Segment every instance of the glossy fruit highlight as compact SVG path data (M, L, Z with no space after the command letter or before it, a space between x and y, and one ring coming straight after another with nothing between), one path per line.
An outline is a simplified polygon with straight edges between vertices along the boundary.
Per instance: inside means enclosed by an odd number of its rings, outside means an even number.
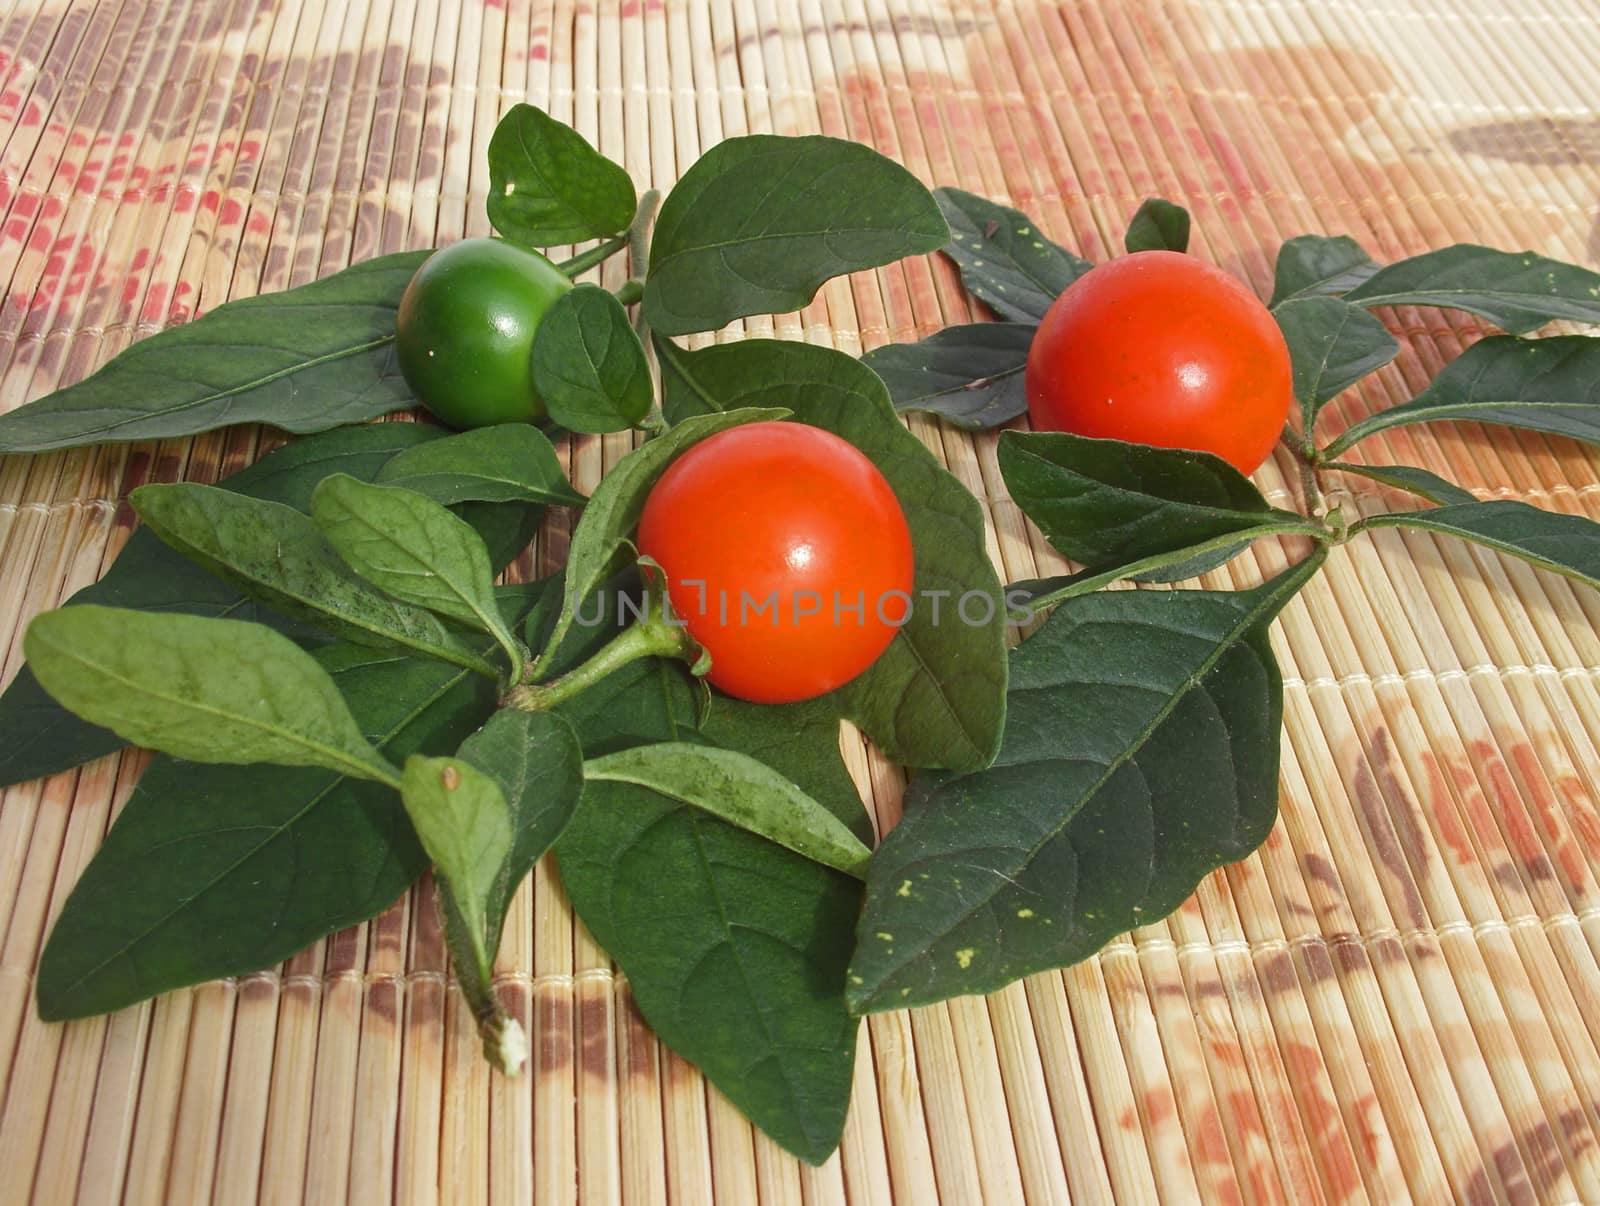
M662 474L646 501L638 532L639 551L663 566L674 611L711 655L710 682L736 697L759 703L791 702L822 695L859 675L885 650L912 608L913 560L910 533L897 497L877 467L852 444L822 429L791 422L760 422L720 432L691 447Z
M451 244L426 259L404 292L397 316L396 351L404 379L430 412L449 426L467 428L543 418L546 408L531 384L531 352L537 327L554 302L573 285L545 256L496 238L473 238Z
M1271 313L1241 281L1191 256L1169 251L1146 251L1111 260L1090 270L1068 287L1049 308L1031 345L1025 377L1030 418L1035 429L1213 452L1249 475L1264 461L1281 434L1292 399L1292 371L1287 344Z

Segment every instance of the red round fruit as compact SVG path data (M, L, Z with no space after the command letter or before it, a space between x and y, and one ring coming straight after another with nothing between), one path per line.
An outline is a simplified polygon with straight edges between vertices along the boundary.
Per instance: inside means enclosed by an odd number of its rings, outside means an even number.
M673 610L711 656L710 682L733 696L758 703L794 702L823 694L855 678L882 653L910 612L913 581L912 543L904 514L892 489L874 464L849 442L821 429L791 422L757 422L706 437L677 458L660 477L647 499L638 530L639 551L663 566Z
M1188 255L1167 251L1146 251L1107 261L1078 278L1050 306L1031 344L1025 378L1030 418L1036 429L1212 452L1249 475L1265 460L1281 433L1292 400L1292 372L1287 344L1271 313L1241 281Z

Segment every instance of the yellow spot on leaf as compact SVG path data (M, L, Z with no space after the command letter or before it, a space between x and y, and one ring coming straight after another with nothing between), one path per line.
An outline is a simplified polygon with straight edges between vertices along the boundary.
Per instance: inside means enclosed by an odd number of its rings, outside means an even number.
M971 948L966 948L956 951L955 955L959 966L962 970L966 970L972 962L975 954L975 950Z
M897 891L897 896L904 897L908 897L911 895L912 881L908 879L903 882Z
M1025 908L1018 910L1016 916L1021 919L1028 919L1034 917L1034 911L1028 908Z

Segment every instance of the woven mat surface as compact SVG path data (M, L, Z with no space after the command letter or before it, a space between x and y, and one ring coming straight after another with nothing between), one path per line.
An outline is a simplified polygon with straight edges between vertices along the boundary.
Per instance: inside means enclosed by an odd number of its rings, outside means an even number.
M780 1153L644 1029L608 959L573 922L556 877L542 865L513 907L499 964L503 987L535 1039L530 1072L514 1082L490 1076L454 989L431 906L419 895L268 972L178 992L109 1017L59 1027L33 1016L31 979L48 925L145 763L133 752L0 795L0 1202L296 1201L863 1203L1600 1201L1600 594L1465 545L1387 531L1342 547L1273 633L1287 681L1281 822L1258 854L1211 877L1180 911L1065 972L864 1026L852 1111L840 1154L813 1170ZM934 184L954 183L1028 210L1054 237L1092 259L1109 255L1140 199L1161 193L1194 210L1198 252L1268 289L1275 247L1297 232L1350 233L1381 260L1460 240L1600 264L1600 5L1593 0L993 0L155 0L17 1L0 21L0 410L79 378L135 339L233 298L301 283L370 255L486 233L484 148L503 108L527 98L574 125L645 185L667 186L701 151L730 134L826 132L872 143ZM146 480L211 480L254 459L281 437L241 428L189 441L0 458L0 682L17 672L26 620L102 574L131 531L127 491ZM1502 430L1444 426L1362 444L1368 459L1430 465L1478 492L1600 518L1600 459L1580 445ZM807 311L743 327L858 351L969 318L949 266L930 258L829 286ZM1060 564L1005 497L993 445L917 419L912 427L985 502L1006 579L1057 571ZM1411 394L1481 329L1458 315L1396 312L1403 356L1328 416L1331 430ZM883 826L897 818L902 777L854 741L846 755ZM610 436L563 449L586 491L629 445ZM1251 585L1293 552L1267 542L1206 582ZM540 572L565 540L553 524L516 572ZM1293 506L1286 459L1257 475L1274 502ZM1344 498L1356 513L1385 507L1375 485Z

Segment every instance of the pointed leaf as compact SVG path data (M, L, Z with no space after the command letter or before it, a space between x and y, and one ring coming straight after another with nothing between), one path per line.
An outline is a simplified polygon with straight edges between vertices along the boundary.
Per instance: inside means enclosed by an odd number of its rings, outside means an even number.
M536 249L619 233L629 225L636 208L636 194L628 172L597 152L580 134L529 104L516 104L505 114L492 135L488 151L490 182L487 210L493 228L508 239Z
M929 411L963 428L975 431L1000 426L1027 411L1024 376L1028 353L1037 327L1030 322L977 323L950 327L916 343L885 345L861 357L863 362L883 379L897 411Z
M494 670L428 612L385 595L353 573L308 516L286 505L194 483L140 486L129 498L143 520L167 543L207 569L286 614L305 619L332 635L359 643L440 658L492 675Z
M405 487L446 505L469 501L516 502L580 507L584 499L570 484L548 436L528 423L511 423L478 428L437 439L395 455L373 479L380 484Z
M1132 565L1145 559L1179 553L1217 538L1237 535L1243 542L1279 530L1306 530L1307 522L1302 515L1272 507L1249 480L1225 461L1208 453L1129 444L1056 432L1011 432L1002 433L998 448L999 465L1011 497L1060 553L1097 571Z
M809 302L826 279L940 248L950 233L928 190L908 171L867 146L822 136L787 137L752 135L722 140L693 164L668 194L656 222L643 303L645 316L653 330L667 336L714 330L741 316L795 311Z
M1188 249L1191 221L1188 211L1179 205L1161 198L1151 198L1143 202L1131 221L1124 240L1126 250L1130 253L1152 250L1168 250L1181 253Z
M709 435L747 422L782 419L786 411L748 409L730 413L709 415L683 422L624 457L602 480L589 501L574 532L565 573L567 585L561 611L533 668L542 676L571 627L578 606L605 581L629 563L630 540L651 487L670 463L690 446Z
M871 851L840 821L781 774L746 754L687 743L663 743L638 747L588 760L584 765L585 781L634 784L673 800L703 809L709 814L834 869L860 878Z
M97 603L153 612L179 612L260 622L284 631L303 644L325 639L316 629L267 608L166 545L149 529L136 530L103 578L73 595L68 604ZM315 484L331 472L346 472L365 480L379 473L391 459L446 438L438 428L410 423L387 423L339 429L290 443L220 483L221 488L306 509ZM113 733L89 724L57 704L40 686L25 665L0 698L0 787L51 774L122 748L125 743ZM527 544L538 509L518 504L470 504L461 511L492 546L496 567L502 566Z
M622 968L643 1017L661 1040L703 1072L746 1116L781 1145L812 1164L824 1161L839 1142L850 1097L857 1024L843 1005L844 972L861 888L855 880L640 786L603 782L586 784L581 804L555 850L567 894L588 930Z
M1355 241L1347 236L1328 237L1316 235L1304 235L1289 239L1281 249L1276 263L1274 290L1269 304L1272 309L1295 298L1345 294L1379 271L1379 267Z
M62 909L41 957L37 991L40 1016L49 1021L109 1012L174 988L269 967L329 933L367 919L388 907L417 878L427 863L393 788L319 769L195 764L160 755L151 762ZM416 752L442 753L451 749L495 707L493 685L458 667L339 644L313 655L335 682L368 739L396 764Z
M159 615L81 604L41 614L28 627L24 649L42 685L66 707L135 744L193 761L229 763L273 762L290 766L315 766L391 784L397 779L394 769L363 736L333 681L311 656L277 632L257 624L179 615Z
M177 612L256 621L280 629L304 644L326 640L317 630L262 605L163 543L151 530L137 530L102 580L76 593L68 603L98 603L154 612ZM335 430L286 445L252 466L224 480L222 488L307 508L313 486L331 471L345 471L364 478L372 476L397 453L441 438L439 429L406 423L388 423ZM0 699L0 786L51 774L121 748L125 743L112 732L88 724L52 700L25 665ZM528 517L537 518L538 510L520 505L471 505L462 511L493 546L497 566L506 563L529 539Z
M533 387L546 404L553 421L575 432L594 433L620 432L638 424L648 413L654 400L648 364L643 347L621 302L607 290L582 283L560 297L539 325L532 352Z
M920 777L909 790L905 816L874 854L848 987L849 1002L860 1012L919 1005L957 995L992 991L1022 976L1076 962L1127 928L1154 921L1175 908L1215 866L1246 856L1266 835L1276 816L1281 680L1265 634L1272 617L1317 569L1318 556L1250 592L1116 591L1084 596L1064 605L1015 654L1006 740L993 767L971 774Z
M395 313L407 283L429 253L421 250L371 259L306 286L226 303L198 319L138 341L90 377L0 417L0 452L33 452L96 443L168 439L241 423L261 422L292 432L312 432L363 421L415 403L393 356Z
M1399 345L1383 324L1363 308L1333 297L1312 296L1289 300L1273 312L1291 352L1294 395L1301 408L1302 430L1309 439L1322 406L1367 375L1389 363L1398 354Z
M1325 462L1320 467L1326 470L1333 470L1363 476L1380 483L1407 491L1438 505L1471 504L1479 501L1474 494L1430 472L1416 467L1388 465L1379 466L1337 462Z
M361 577L400 601L459 620L495 637L519 668L522 654L500 618L494 594L493 573L486 548L470 526L430 499L404 488L367 484L345 475L332 475L318 486L312 500L313 521L336 551Z
M1513 426L1600 444L1600 337L1568 336L1529 340L1500 336L1483 339L1448 364L1415 399L1357 422L1331 442L1323 452L1334 457L1358 441L1386 428L1421 422L1472 421Z
M1448 307L1480 315L1513 335L1525 333L1558 318L1585 323L1600 323L1600 273L1529 252L1511 253L1471 244L1458 244L1399 261L1380 270L1346 295L1348 301L1366 306L1409 304Z
M951 240L943 250L957 264L964 287L1003 318L1037 324L1059 293L1093 266L1045 238L1031 219L1021 212L956 188L939 188L934 194L950 227Z
M1005 675L1005 608L999 583L987 555L981 508L895 416L882 381L859 361L829 348L787 341L747 340L692 352L668 347L663 354L665 405L669 417L721 407L783 405L799 420L828 430L859 447L883 473L903 507L913 540L916 570L912 612L885 653L862 674L833 694L842 715L860 725L893 760L909 765L967 767L984 765L997 747L1002 719Z
M1415 528L1457 536L1525 560L1541 568L1600 587L1600 525L1584 517L1546 511L1517 501L1499 500L1439 507L1431 510L1374 516L1362 522L1365 528L1390 527Z

